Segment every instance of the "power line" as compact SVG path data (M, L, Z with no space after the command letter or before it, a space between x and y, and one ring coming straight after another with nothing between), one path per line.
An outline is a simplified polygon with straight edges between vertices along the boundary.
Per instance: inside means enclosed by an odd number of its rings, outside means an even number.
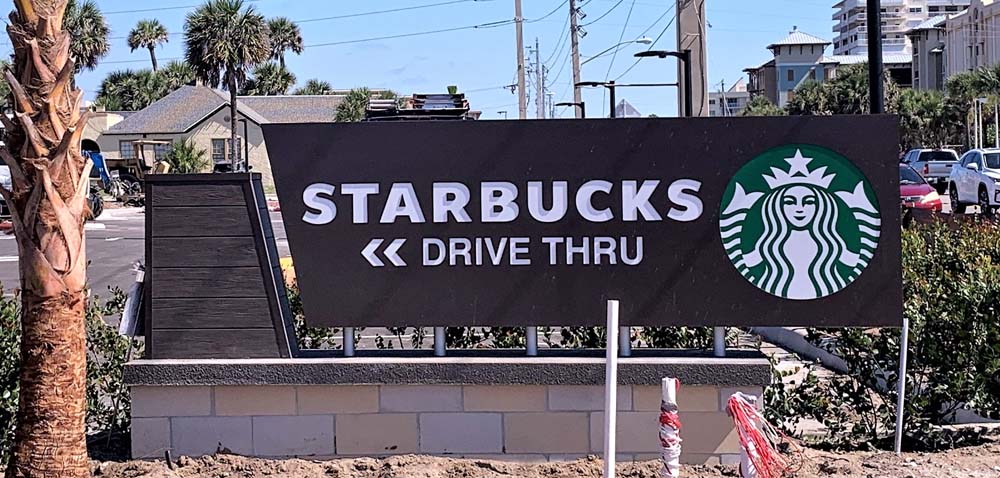
M417 32L366 38L361 39L319 43L304 46L304 48L310 48L348 44L353 44L374 41L419 36L441 33L472 29L491 28L513 24L515 20L503 20L499 21L473 25Z
M674 22L677 19L676 14L665 26L663 29L649 46L647 49L647 51L651 50ZM637 58L630 67L623 72L623 73L616 77L616 81L632 70L643 58ZM660 17L661 19L671 10L669 9L665 14ZM646 32L642 33L645 34Z
M111 15L133 13L140 13L158 11L185 9L195 8L202 5L197 4L192 5L186 5L166 7L161 7L142 9L126 10L102 12L103 15ZM248 3L255 3L262 0L247 0Z
M598 22L604 18L608 15L624 2L624 0L618 0L618 2L607 11L596 19L586 24L580 25L582 27L588 26Z
M541 21L545 19L554 14L561 9L568 3L568 0L564 0L561 4L551 11L545 15L539 18L530 20L525 20L525 23L533 23Z
M492 1L490 0L453 0L442 2L390 9L357 13L333 16L295 20L295 23L305 23L359 17L398 12L414 10L461 3L473 2Z

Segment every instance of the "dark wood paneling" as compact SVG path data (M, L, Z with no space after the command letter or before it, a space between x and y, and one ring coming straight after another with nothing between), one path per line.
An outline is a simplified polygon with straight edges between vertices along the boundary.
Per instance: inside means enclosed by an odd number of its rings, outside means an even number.
M249 236L253 233L245 206L209 206L207 207L156 207L153 212L152 233L153 237L164 237Z
M266 292L260 268L254 267L236 267L232 268L158 268L154 269L156 285L153 290L153 299L166 298L266 298Z
M254 328L264 328L270 330L272 326L267 297L259 298L240 298L172 299L158 298L153 300L152 310L156 317L155 329L189 329L198 328L202 329L235 328L249 329Z
M188 359L211 358L256 358L279 357L274 329L209 329L163 330L153 329L152 334L153 341L157 344L154 358L160 359L173 358Z
M165 206L244 206L244 197L241 184L216 184L207 183L203 184L153 184L151 203L154 208Z
M259 266L254 237L198 238L192 238L151 238L156 267L234 267Z

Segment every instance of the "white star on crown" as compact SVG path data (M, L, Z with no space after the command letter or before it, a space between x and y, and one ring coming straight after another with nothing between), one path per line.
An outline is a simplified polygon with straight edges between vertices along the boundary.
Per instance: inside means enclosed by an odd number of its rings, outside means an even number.
M827 189L836 175L835 174L825 175L827 167L823 166L810 171L807 166L814 158L809 158L803 157L800 150L796 150L795 156L784 160L789 163L790 168L787 172L775 167L771 167L772 176L764 174L763 178L772 189L783 186L794 184L808 184L817 186Z

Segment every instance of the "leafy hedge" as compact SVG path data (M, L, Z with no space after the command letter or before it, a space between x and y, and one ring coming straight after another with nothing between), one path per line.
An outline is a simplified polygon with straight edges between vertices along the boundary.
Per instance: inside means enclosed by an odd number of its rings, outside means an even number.
M119 316L123 308L125 296L121 290L113 289L109 299L103 303L98 296L91 296L86 310L87 354L87 424L89 433L101 433L107 436L128 432L130 424L130 404L128 390L123 379L124 364L131 357L141 355L141 342L118 336L117 329L105 323L105 318ZM20 367L20 298L0 295L0 374L0 469L4 468L7 462L14 434L18 397L18 378Z
M967 221L939 222L915 226L902 232L904 313L910 322L905 431L905 447L912 449L934 449L958 445L977 437L975 430L964 433L950 432L939 426L952 420L960 410L967 409L987 417L1000 418L1000 227L996 223ZM808 332L814 343L828 343L828 348L850 364L851 376L821 377L812 372L792 387L771 386L767 399L767 412L771 420L781 422L790 430L805 417L820 421L829 431L818 439L824 444L842 449L866 445L889 448L893 432L898 377L899 333L898 329L815 329Z

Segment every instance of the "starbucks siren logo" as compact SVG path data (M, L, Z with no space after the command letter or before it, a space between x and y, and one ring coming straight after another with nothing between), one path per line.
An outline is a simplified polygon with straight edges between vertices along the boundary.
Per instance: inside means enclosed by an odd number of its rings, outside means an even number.
M726 253L740 273L755 286L773 295L788 299L805 300L829 296L850 285L868 265L878 245L881 221L874 191L862 173L849 161L835 152L813 145L792 145L775 148L760 155L741 168L730 182L723 197L720 219L720 231Z

